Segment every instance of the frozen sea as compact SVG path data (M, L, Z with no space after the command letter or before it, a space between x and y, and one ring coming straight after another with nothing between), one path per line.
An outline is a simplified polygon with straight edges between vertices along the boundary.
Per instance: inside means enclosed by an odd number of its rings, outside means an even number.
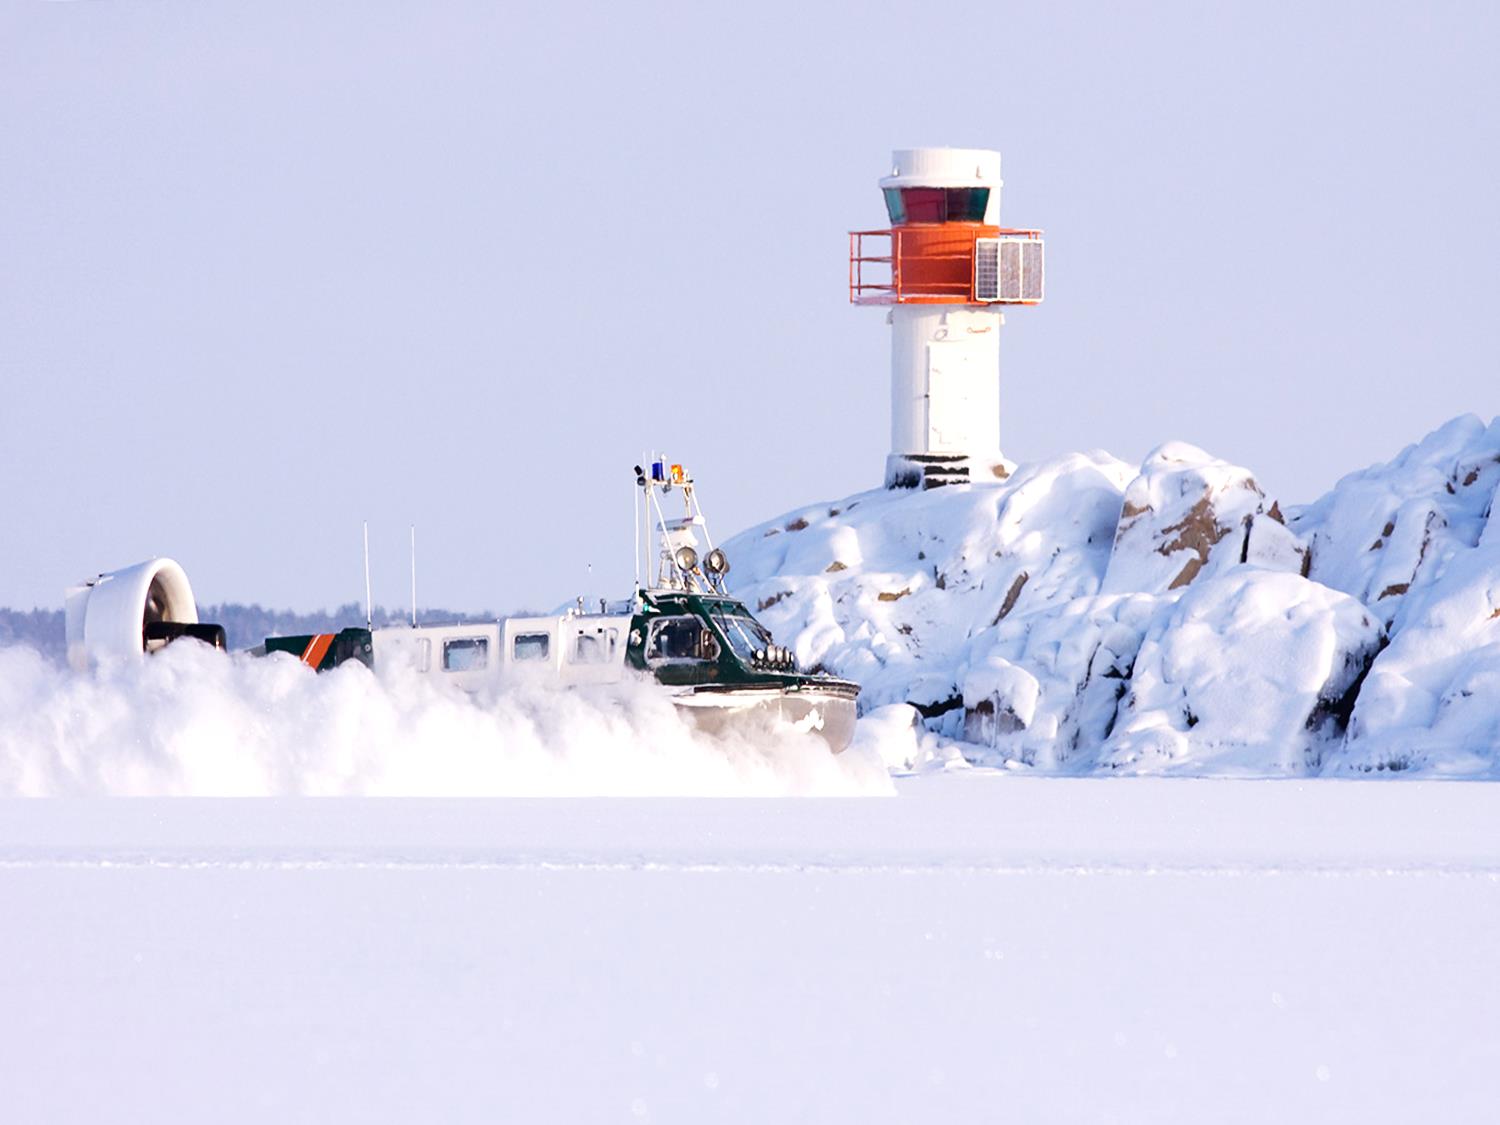
M0 1003L0 1084L9 1121L1114 1122L1489 1121L1500 1098L1500 787L1482 783L1033 778L970 770L898 779L894 798L266 799L49 798L0 800Z

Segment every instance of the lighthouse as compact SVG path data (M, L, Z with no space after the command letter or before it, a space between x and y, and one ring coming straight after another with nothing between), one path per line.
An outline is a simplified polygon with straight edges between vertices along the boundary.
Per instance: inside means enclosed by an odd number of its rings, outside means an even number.
M1001 156L996 150L927 148L893 152L890 174L880 180L890 224L887 229L850 232L850 299L853 304L887 306L892 335L891 384L891 449L884 474L887 487L925 487L992 479L1006 474L1000 449L999 339L1006 306L1039 304L1044 294L1044 245L1040 230L1001 227Z

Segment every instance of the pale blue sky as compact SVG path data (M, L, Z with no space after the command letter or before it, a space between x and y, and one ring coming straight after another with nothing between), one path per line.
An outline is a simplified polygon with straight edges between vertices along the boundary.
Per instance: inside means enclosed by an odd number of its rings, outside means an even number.
M552 606L584 586L624 594L630 577L630 464L654 445L693 468L720 537L793 506L879 484L888 437L888 331L879 312L846 304L847 230L883 222L877 185L892 148L944 143L1002 150L1006 222L1048 230L1048 302L1010 315L1003 344L1003 444L1020 461L1096 446L1133 460L1164 439L1184 439L1253 468L1285 504L1311 500L1345 471L1385 458L1456 412L1500 413L1496 308L1500 301L1500 8L1490 4L1082 4L517 6L471 3L5 2L0 18L0 605L57 605L66 582L157 553L183 561L202 600L235 599L306 608L361 598L360 520L370 519L377 601L406 603L406 526L418 524L423 603L475 609Z

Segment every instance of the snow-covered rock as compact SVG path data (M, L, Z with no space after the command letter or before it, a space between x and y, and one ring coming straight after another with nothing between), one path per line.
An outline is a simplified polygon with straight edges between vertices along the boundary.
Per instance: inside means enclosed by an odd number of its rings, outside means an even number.
M1160 446L1137 469L1099 451L1020 466L1008 480L924 491L875 491L789 513L728 541L737 590L802 661L860 681L864 713L901 704L915 709L929 730L962 742L970 760L1045 770L1260 774L1411 771L1462 776L1500 776L1500 537L1493 511L1500 474L1500 425L1469 416L1455 419L1387 463L1346 476L1328 495L1283 517L1247 471L1182 442ZM906 721L912 712L896 709L884 721Z
M1279 509L1273 504L1268 509L1263 493L1248 470L1217 459L1197 447L1181 442L1168 442L1152 452L1126 490L1103 589L1107 593L1144 592L1160 593L1183 588L1199 577L1207 577L1248 560L1252 539L1260 563L1301 572L1304 555L1296 537L1282 527Z
M920 491L871 491L834 503L804 508L751 529L725 544L734 563L735 589L806 667L819 666L861 682L865 707L908 702L929 711L956 707L961 691L958 676L971 634L1012 616L1096 594L1106 566L1123 491L1134 469L1103 453L1069 455L1022 468L1001 484Z
M1341 772L1419 771L1500 776L1500 512L1491 506L1486 527L1475 546L1450 550L1439 574L1435 565L1404 599L1401 628L1375 662L1360 693L1346 744L1330 765Z
M1325 750L1341 736L1352 701L1350 692L1374 660L1382 635L1373 615L1355 598L1297 575L1243 567L1199 583L1154 618L1139 649L1117 719L1099 757L1102 767L1131 772L1201 771L1206 765L1218 773L1302 774L1318 770Z
M984 759L1016 762L1050 769L1091 765L1090 750L1099 746L1114 725L1118 701L1126 690L1145 631L1163 598L1138 594L1078 598L1047 609L1010 618L975 636L962 685L965 709L964 738L988 751Z
M1347 475L1327 495L1290 515L1289 526L1311 545L1309 577L1357 597L1373 608L1386 624L1393 624L1407 593L1438 576L1455 553L1476 545L1500 481L1500 418L1487 427L1479 418L1468 414L1454 419L1388 462Z

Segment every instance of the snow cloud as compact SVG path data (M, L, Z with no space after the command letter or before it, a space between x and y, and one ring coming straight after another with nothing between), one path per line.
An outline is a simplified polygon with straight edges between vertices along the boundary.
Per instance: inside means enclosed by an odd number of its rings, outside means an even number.
M0 794L37 796L112 795L254 796L259 795L489 796L858 795L892 792L878 749L864 744L836 757L815 737L790 735L767 744L706 738L683 725L670 702L647 685L632 683L586 691L520 683L474 698L397 669L377 674L353 664L317 676L289 657L226 656L195 644L176 644L149 659L124 661L83 673L62 670L24 646L0 649Z

